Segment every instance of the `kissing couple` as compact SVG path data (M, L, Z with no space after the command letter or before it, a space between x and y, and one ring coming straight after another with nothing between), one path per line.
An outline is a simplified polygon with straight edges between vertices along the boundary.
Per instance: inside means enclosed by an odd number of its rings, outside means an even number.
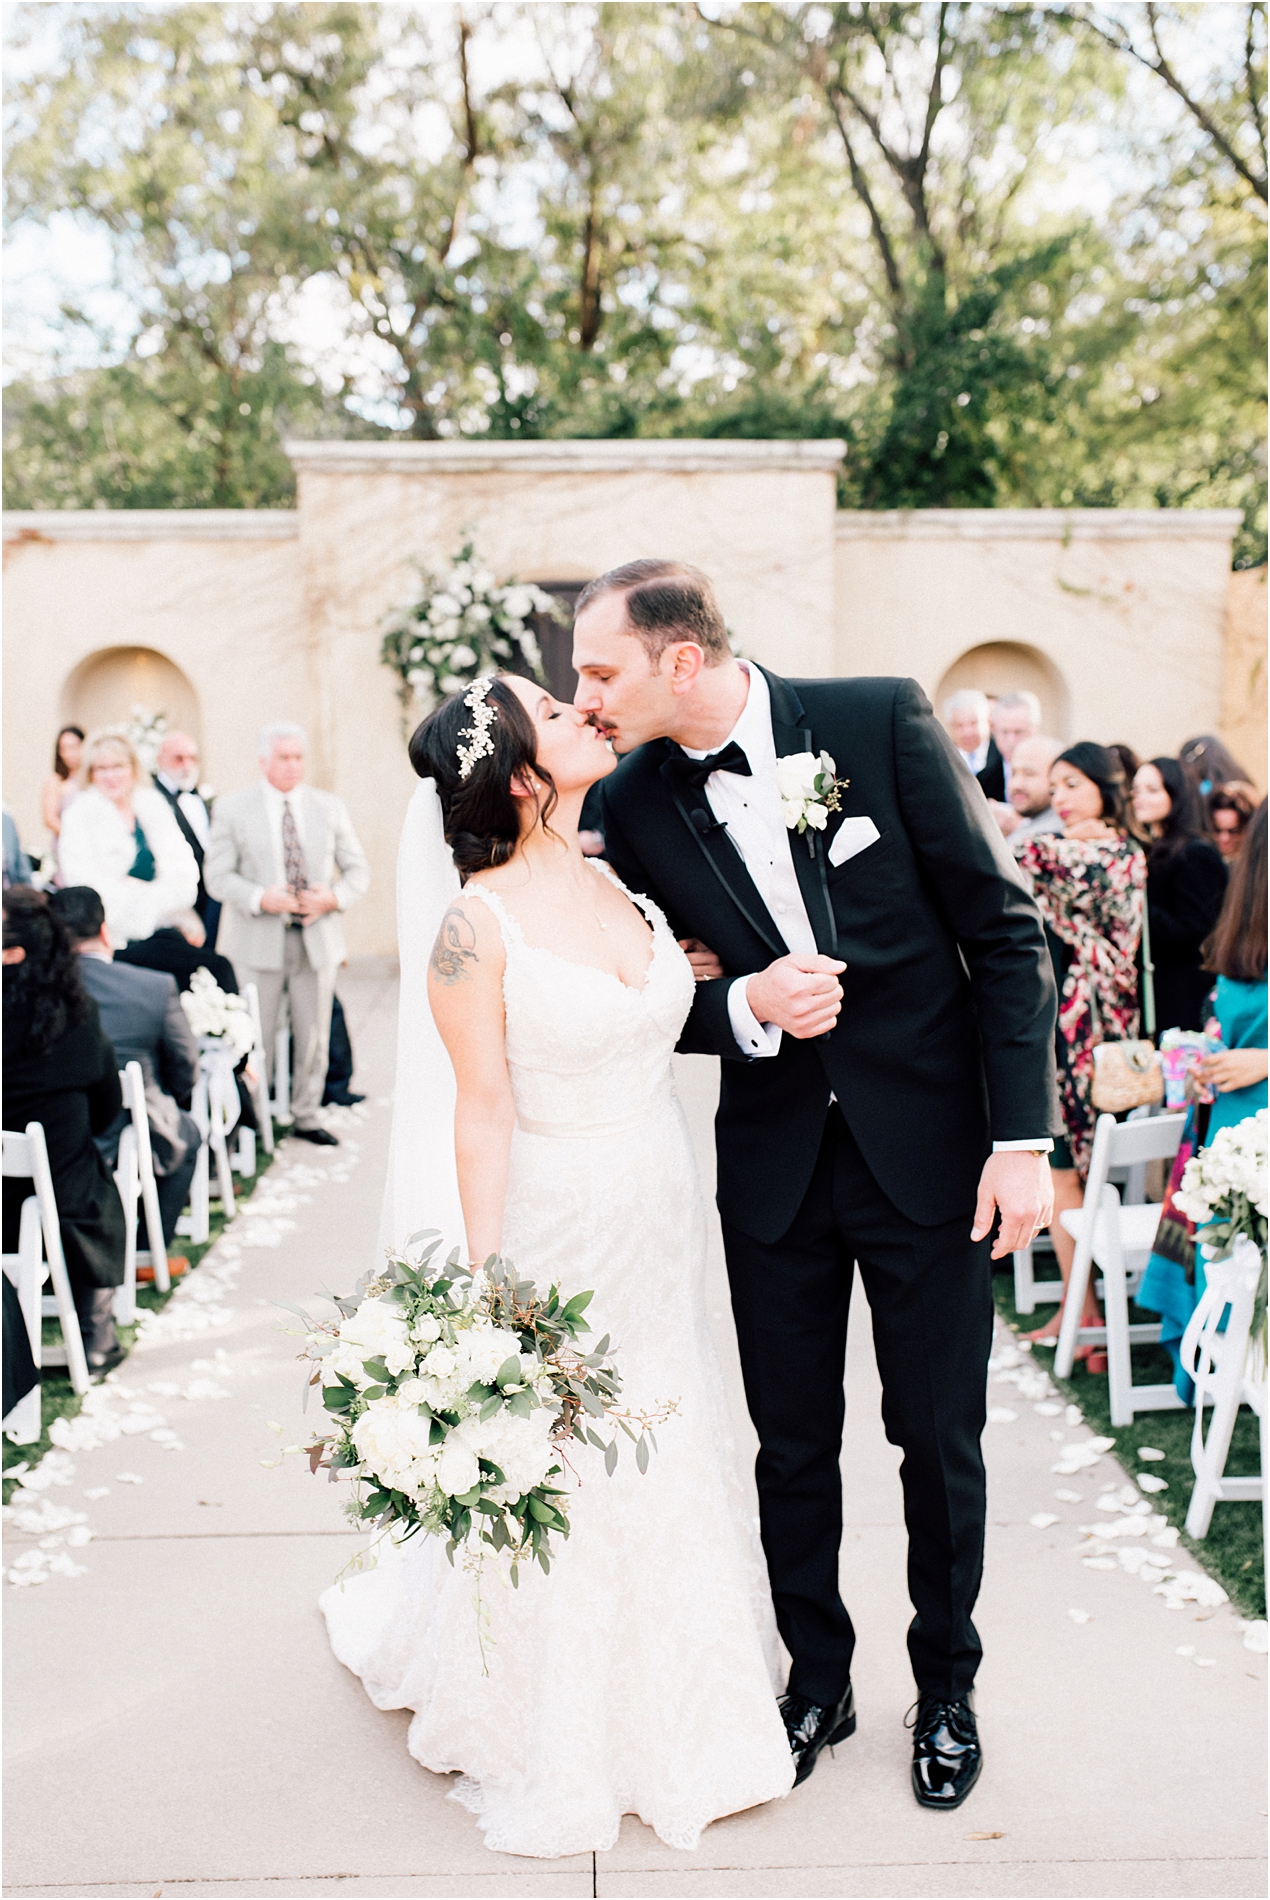
M710 1821L784 1795L857 1726L851 1679L855 1632L839 1591L845 1340L856 1267L870 1306L888 1440L901 1447L916 1701L911 1786L924 1807L955 1809L979 1777L981 1754L971 1691L982 1647L971 1617L982 1574L986 1482L980 1446L992 1325L991 1262L1027 1244L1048 1221L1056 996L1041 923L981 794L912 679L787 680L733 656L710 581L677 562L640 559L590 582L575 610L573 706L517 675L483 680L440 705L411 737L418 787L405 823L399 871L402 996L393 1137L382 1241L438 1227L475 1262L501 1252L527 1277L594 1289L591 1318L614 1339L634 1404L677 1403L646 1476L623 1460L611 1480L581 1464L568 1538L548 1575L486 1590L485 1670L469 1578L434 1538L417 1538L321 1599L334 1649L381 1708L412 1708L408 1748L476 1814L490 1849L549 1858L611 1848L629 1811L675 1848L693 1850ZM752 1521L705 1309L706 1215L670 1061L675 1050L722 1057L717 1127L718 1199L747 1404L758 1436L758 1526ZM584 856L577 834L585 793L601 780L605 861Z

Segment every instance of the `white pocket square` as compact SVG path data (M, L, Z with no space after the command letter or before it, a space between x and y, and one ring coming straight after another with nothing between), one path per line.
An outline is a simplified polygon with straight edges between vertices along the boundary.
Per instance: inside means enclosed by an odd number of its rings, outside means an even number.
M875 842L881 835L873 820L865 815L843 819L828 850L828 862L836 868Z

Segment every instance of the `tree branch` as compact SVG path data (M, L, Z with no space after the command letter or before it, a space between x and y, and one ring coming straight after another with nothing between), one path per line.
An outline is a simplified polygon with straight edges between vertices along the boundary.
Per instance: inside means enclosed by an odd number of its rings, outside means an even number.
M855 154L847 127L843 118L836 89L828 85L826 93L844 147L853 188L867 212L875 241L878 247L888 287L897 316L902 313L904 306L902 281L892 245L875 203L865 174Z

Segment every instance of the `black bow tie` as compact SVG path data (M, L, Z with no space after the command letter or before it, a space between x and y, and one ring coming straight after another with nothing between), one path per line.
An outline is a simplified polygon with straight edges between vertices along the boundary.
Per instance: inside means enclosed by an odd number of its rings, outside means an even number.
M741 776L752 776L752 770L746 754L739 744L732 740L719 751L700 759L692 758L677 747L670 755L670 763L676 774L686 785L702 789L710 777L717 771L726 771Z

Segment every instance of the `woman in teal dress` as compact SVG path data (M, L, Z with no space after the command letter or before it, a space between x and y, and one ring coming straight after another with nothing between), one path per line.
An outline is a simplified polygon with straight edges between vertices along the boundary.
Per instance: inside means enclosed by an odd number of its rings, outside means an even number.
M1204 1138L1210 1144L1219 1129L1239 1123L1267 1106L1267 804L1264 799L1249 824L1244 851L1235 866L1217 927L1207 946L1205 967L1218 975L1212 1012L1220 1024L1224 1050L1203 1060L1198 1073L1216 1092ZM1162 1315L1162 1342L1174 1359L1176 1389L1187 1405L1193 1400L1193 1385L1179 1366L1178 1349L1181 1337L1207 1283L1197 1250L1192 1280L1180 1264L1153 1253L1135 1298L1138 1305Z

